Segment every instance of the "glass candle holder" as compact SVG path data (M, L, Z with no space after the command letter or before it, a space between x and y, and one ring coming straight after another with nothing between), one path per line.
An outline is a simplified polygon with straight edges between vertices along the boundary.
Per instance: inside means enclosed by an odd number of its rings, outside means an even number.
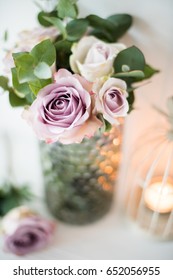
M124 182L125 186L124 202L127 213L135 222L139 227L143 229L151 235L163 239L173 239L173 130L169 128L163 127L160 122L159 127L152 127L134 144L134 149L131 154Z

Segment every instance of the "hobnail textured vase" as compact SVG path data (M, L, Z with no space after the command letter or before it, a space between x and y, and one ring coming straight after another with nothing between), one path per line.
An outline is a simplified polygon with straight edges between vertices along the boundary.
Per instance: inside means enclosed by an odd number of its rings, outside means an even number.
M100 133L89 139L85 139L81 144L76 144L64 145L60 143L46 144L41 142L41 152L43 171L45 186L46 201L49 209L55 217L62 221L73 224L84 224L92 222L100 218L109 211L112 203L114 188L119 161L120 153L120 134L118 128L114 128L108 133Z

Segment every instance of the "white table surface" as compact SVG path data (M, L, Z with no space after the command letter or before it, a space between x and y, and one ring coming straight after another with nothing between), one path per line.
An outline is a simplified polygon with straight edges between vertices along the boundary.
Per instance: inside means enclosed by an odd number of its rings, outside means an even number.
M129 221L125 215L117 206L116 196L115 201L111 210L107 215L96 223L85 226L70 226L57 221L57 227L55 239L51 245L42 251L22 257L17 257L3 251L3 240L0 236L0 259L99 259L173 259L173 242L163 242L150 238L144 233L137 229L133 223ZM43 182L41 174L37 141L32 131L21 118L21 109L17 109L13 110L8 103L8 96L5 94L0 97L0 182L2 182L6 175L6 158L3 137L4 133L8 134L11 140L12 148L12 158L11 158L16 179L18 183L28 182L33 190L39 198L33 203L33 207L46 216L50 216L42 200L43 192ZM33 15L37 10L31 0L8 0L0 2L0 30L2 31L9 28L12 42L17 32L23 28L32 27L35 25L35 19ZM150 24L153 17L149 0L145 1L144 9L140 8L139 1L133 1L134 6L127 0L117 1L117 12L127 12L141 16L144 20L147 16ZM104 16L104 11L105 3L109 2L107 14L112 12L112 6L114 1L99 1L99 7L92 1L87 1L81 0L81 6L87 11L97 13ZM157 8L157 12L161 17L163 9L163 17L166 18L163 24L166 26L170 13L171 1L167 0L167 5L165 8L165 1L154 1L152 2ZM140 45L145 49L149 59L151 58L152 64L165 67L166 70L166 64L161 58L156 61L156 57L152 56L149 51L151 45L147 45L147 32L144 32L144 43ZM153 23L157 35L158 36L153 42L155 47L158 42L158 37L162 33L162 29L156 28L157 23ZM168 54L171 46L166 43L164 47L161 41L160 50L158 46L158 52L162 52L162 47L166 48ZM132 30L133 39L140 38L139 30ZM155 79L158 83L167 75L163 70L163 75ZM133 125L133 130L135 123L133 113L128 125ZM163 34L165 42L171 40L168 33ZM149 6L151 11L146 16L144 11L148 11ZM140 20L138 26L142 28ZM151 95L150 101L155 98ZM152 89L150 84L147 89ZM148 29L149 35L152 30ZM167 79L166 85L170 84Z

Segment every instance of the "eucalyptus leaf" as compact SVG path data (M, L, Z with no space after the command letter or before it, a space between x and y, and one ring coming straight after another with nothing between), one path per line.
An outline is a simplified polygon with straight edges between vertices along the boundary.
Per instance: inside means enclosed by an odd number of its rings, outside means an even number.
M24 83L34 79L35 77L33 72L34 68L34 64L35 64L34 58L31 54L27 53L16 53L18 54L13 54L14 59L17 71L17 75L18 77L19 83Z
M8 39L8 32L7 29L4 33L4 37L3 35L4 38L4 41L7 41Z
M54 25L53 23L47 20L48 18L55 17L57 16L57 12L55 11L53 11L49 13L47 13L43 11L41 11L38 15L38 20L41 25L45 27L48 27Z
M112 126L106 119L105 120L103 116L100 112L97 116L97 117L103 124L100 129L101 133L108 132L111 130Z
M17 95L14 90L11 89L9 92L9 101L12 107L15 107L24 106L28 104L28 102L26 98L22 98Z
M129 96L128 95L127 100L129 104L129 109L128 113L129 113L133 110L133 106L135 101L135 96L133 91L131 90L130 89Z
M27 83L19 83L17 72L17 69L16 68L12 68L11 70L12 74L12 78L13 86L19 97L23 98L27 95L31 93L31 92Z
M40 62L35 68L34 70L34 74L37 78L42 79L47 79L51 78L52 74L51 70L49 66L49 65L44 62Z
M75 4L79 1L77 0L71 0L69 1L73 4Z
M58 16L63 19L64 18L68 17L71 18L75 18L77 17L77 13L76 4L75 6L76 1L68 0L59 0L57 8L58 12Z
M16 67L20 67L25 69L29 68L33 68L34 64L34 57L30 54L27 52L22 52L18 53L13 53L13 56Z
M85 34L88 27L89 23L87 19L75 19L73 20L68 23L66 28L67 32L67 39L70 41L76 41L78 40Z
M18 69L17 67L17 71L19 82L20 83L25 83L33 80L37 77L34 74L34 69L27 67L29 68L25 68L19 67Z
M119 78L130 77L143 79L145 76L144 72L140 70L132 70L134 71L125 72L117 73L114 75L113 76L117 78Z
M114 41L116 41L125 34L125 32L129 29L132 24L132 16L128 14L116 14L108 17L107 20L108 20L114 24L114 30L112 36L114 37Z
M45 79L47 80L43 79L37 79L33 81L31 81L27 84L29 84L29 87L34 94L35 95L37 95L40 90L47 85L53 82L52 81L51 79Z
M92 15L94 14L88 16L85 18L89 21L90 25L91 26L97 29L97 28L99 29L101 28L109 32L111 32L114 26L112 23L112 22L109 21L96 15Z
M56 43L55 45L57 54L56 57L57 57L56 64L56 68L57 70L61 68L69 69L70 71L69 58L72 53L71 51L72 43L72 42L67 41L69 40L62 40L57 42Z
M31 105L36 98L35 94L31 91L31 93L25 96L26 101L27 105ZM29 85L28 84L28 86L29 86Z
M44 17L44 18L58 29L63 35L63 37L66 37L67 36L65 27L63 22L59 18L53 17Z
M8 82L9 82L7 77L1 76L0 77L0 87L4 89L5 91L8 90L9 90Z
M111 123L110 123L106 120L104 118L105 131L105 132L109 132L110 131L112 127Z
M21 204L25 201L31 200L29 199L33 198L33 194L30 191L28 186L27 185L23 185L18 187L16 186L12 183L7 181L8 182L4 182L3 185L0 186L0 216L4 216L8 211L18 206L23 205Z
M146 64L144 69L145 79L147 79L151 78L154 74L159 73L159 70L152 68L150 65Z
M30 53L34 58L35 63L38 64L40 62L44 62L48 64L50 67L53 64L56 58L56 55L55 48L52 42L48 39L47 39L38 44L32 49Z
M112 22L106 19L100 17L96 15L90 15L85 18L89 21L90 26L95 28L95 35L96 33L101 31L101 33L107 34L108 39L111 41L112 39L112 35L111 35L114 29L114 26Z
M96 37L101 40L106 42L110 43L114 42L114 40L110 32L105 31L107 30L101 29L103 30L99 29L93 29L89 34Z
M95 28L91 31L91 35L93 35L97 37L102 40L110 42L116 42L127 30L131 25L132 23L132 18L130 15L126 14L117 14L111 16L106 19L100 17L96 15L90 15L87 17L86 18L89 22L91 27Z
M131 71L134 70L139 70L143 71L145 67L145 59L143 54L137 47L133 46L125 49L120 52L119 52L114 61L114 67L115 73L118 73L122 71L122 67L123 65L127 65Z

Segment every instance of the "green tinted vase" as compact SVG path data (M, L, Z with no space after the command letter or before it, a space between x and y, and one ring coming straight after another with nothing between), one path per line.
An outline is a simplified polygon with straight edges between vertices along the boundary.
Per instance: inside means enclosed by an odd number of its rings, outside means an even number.
M46 202L52 214L58 219L67 223L76 224L85 224L96 221L107 213L110 209L112 204L114 189L119 162L120 154L120 136L118 128L114 128L108 133L99 133L92 138L83 140L83 142L79 144L75 144L65 145L58 143L49 144L41 143L41 154L45 187Z

